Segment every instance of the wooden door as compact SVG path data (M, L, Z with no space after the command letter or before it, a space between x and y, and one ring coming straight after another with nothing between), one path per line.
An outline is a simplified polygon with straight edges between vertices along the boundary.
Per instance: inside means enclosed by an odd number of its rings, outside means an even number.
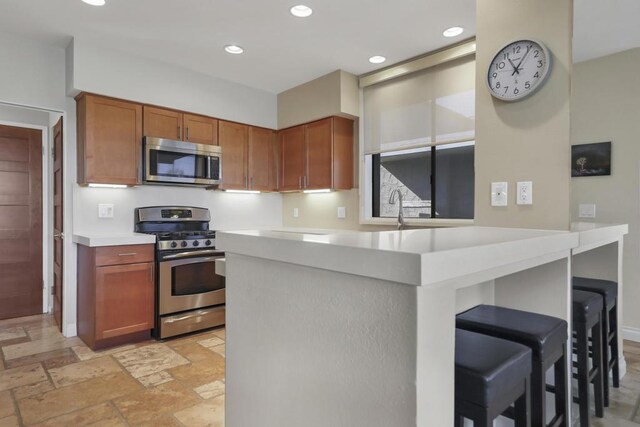
M139 171L141 154L142 126L142 106L139 104L91 95L84 95L78 101L78 153L79 161L84 163L83 173L79 173L78 178L80 184L97 183L135 185L140 183Z
M96 340L106 339L128 334L152 329L154 325L154 263L139 263L133 264L96 267L96 309L95 313L96 319Z
M143 132L144 136L154 137L175 140L182 140L184 131L183 126L183 114L177 111L148 106L143 106Z
M62 330L63 290L63 244L64 242L63 215L63 126L62 117L53 128L53 169L52 173L53 187L53 290L53 316L61 332Z
M306 125L306 146L307 174L306 189L328 189L332 188L332 177L333 141L332 118L326 119L311 123Z
M0 125L0 319L18 317L42 313L43 309L42 298L43 290L42 259L42 140L41 131Z
M303 180L305 173L305 133L304 126L297 126L292 128L286 129L280 132L281 168L281 176L279 188L282 191L302 190L303 186Z
M185 141L202 144L213 145L218 145L218 120L208 117L184 113L183 118L183 124L185 131L183 138Z
M267 191L271 191L273 187L270 182L272 166L274 161L273 154L273 148L274 132L268 129L252 127L249 127L248 152L248 164L249 186L249 190Z
M219 144L222 149L222 182L220 186L221 189L229 189L244 190L248 187L247 164L247 150L248 126L231 122L219 121Z

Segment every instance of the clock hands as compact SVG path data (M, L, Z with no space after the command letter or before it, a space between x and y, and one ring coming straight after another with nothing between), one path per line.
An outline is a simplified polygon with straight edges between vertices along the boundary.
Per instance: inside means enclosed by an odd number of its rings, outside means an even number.
M512 76L517 73L518 75L519 73L519 67L517 67L513 61L508 57L507 58L509 62L513 68L514 70L512 74Z
M528 45L527 50L512 74L512 76L517 73L519 74L519 72L521 68L521 66L527 57L531 50L531 47L529 46Z

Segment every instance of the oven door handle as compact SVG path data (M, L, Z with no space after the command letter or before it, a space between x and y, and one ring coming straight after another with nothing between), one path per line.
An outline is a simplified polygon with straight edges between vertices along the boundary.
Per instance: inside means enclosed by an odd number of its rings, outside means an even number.
M210 250L201 250L195 251L185 252L164 256L161 260L167 260L178 259L182 258L199 256L208 255L218 255L223 256L223 252L212 249Z

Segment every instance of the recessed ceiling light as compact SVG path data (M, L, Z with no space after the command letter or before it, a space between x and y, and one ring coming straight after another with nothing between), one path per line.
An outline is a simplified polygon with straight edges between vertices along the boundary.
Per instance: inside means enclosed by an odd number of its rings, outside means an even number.
M369 58L369 62L374 64L378 64L382 63L386 61L386 57L377 55Z
M244 51L242 47L235 45L229 45L225 46L225 51L231 54L240 54Z
M81 0L84 2L90 5L95 6L101 6L105 5L106 1L104 0Z
M297 5L290 8L290 13L295 16L298 17L306 17L310 16L313 12L311 8L305 5Z
M443 31L443 36L448 37L454 37L459 35L463 33L464 29L461 27L451 27Z

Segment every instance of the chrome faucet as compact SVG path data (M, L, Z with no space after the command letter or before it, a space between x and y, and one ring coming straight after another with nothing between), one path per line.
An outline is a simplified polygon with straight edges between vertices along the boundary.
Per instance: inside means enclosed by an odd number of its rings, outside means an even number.
M389 204L395 204L395 196L397 193L398 197L399 207L398 213L397 224L397 230L402 230L405 228L405 224L403 216L403 197L400 188L396 188L391 192L389 200Z

